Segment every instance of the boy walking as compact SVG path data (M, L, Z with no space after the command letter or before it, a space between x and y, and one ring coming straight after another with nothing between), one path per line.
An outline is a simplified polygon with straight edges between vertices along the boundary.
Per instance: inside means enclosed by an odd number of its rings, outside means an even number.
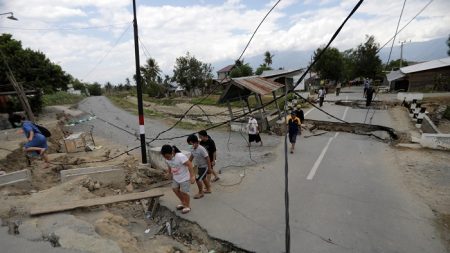
M199 141L196 135L190 135L187 139L187 143L192 146L191 155L189 160L194 162L198 169L198 174L196 180L199 192L194 197L194 199L199 199L204 197L204 193L211 194L211 186L207 176L207 172L212 169L211 164L207 150L199 144Z
M248 142L248 147L251 147L251 142L262 143L259 145L263 146L263 143L260 136L259 132L259 128L257 120L252 116L249 116L249 120L247 126L249 139Z
M177 147L168 145L163 145L161 149L161 155L165 158L168 165L168 173L171 177L173 181L172 184L172 189L181 202L181 204L176 207L177 210L181 210L183 214L185 214L191 211L190 204L190 194L189 196L190 184L195 183L195 178L192 164L186 156L180 152L180 151Z
M295 112L293 110L291 113L290 119L289 117L287 123L289 138L289 140L292 146L291 147L290 153L292 154L294 152L297 135L299 134L300 128L301 123L299 118L297 117Z
M326 93L324 88L322 87L321 86L318 92L319 102L319 106L322 107L323 105L324 100L325 96Z
M199 135L200 141L200 145L204 147L208 152L208 154L211 164L211 169L207 174L208 180L211 182L215 182L219 180L220 179L214 169L216 159L216 155L217 151L215 143L212 139L207 133L206 130L202 130L198 133ZM215 176L214 177L211 181L211 174Z

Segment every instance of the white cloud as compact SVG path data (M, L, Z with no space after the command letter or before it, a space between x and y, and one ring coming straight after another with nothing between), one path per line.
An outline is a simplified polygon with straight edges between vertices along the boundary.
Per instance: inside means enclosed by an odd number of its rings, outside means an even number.
M151 6L146 2L141 1L138 11L138 17L140 37L153 58L160 64L165 73L171 74L175 58L189 52L204 62L231 61L239 56L254 29L275 1L271 0L261 9L253 9L240 0L228 0L220 5L211 5L206 1L200 5L182 6ZM268 17L254 38L243 58L261 54L265 51L312 50L326 43L355 4L354 0L344 0L334 6L328 1L322 1L312 10L313 2L294 0L284 0ZM19 23L2 20L0 26L23 28L100 26L132 22L131 1L120 0L14 0L5 4L5 9L12 10L19 19ZM15 38L22 40L24 46L43 51L53 62L58 62L70 73L78 78L83 78L112 47L127 25L91 30L55 31L38 31L6 30L12 32ZM388 40L394 32L403 1L379 0L381 1L366 1L342 31L333 45L342 50L353 47L364 41L365 34L373 34L381 44ZM106 58L85 80L107 82L108 81L119 82L133 75L134 67L134 46L131 28ZM448 35L450 0L435 0L423 13L420 19L415 20L397 37L417 42ZM406 5L401 26L411 19L426 3L420 0L409 0ZM292 8L299 14L289 16L288 13L293 13ZM143 51L141 63L145 61Z

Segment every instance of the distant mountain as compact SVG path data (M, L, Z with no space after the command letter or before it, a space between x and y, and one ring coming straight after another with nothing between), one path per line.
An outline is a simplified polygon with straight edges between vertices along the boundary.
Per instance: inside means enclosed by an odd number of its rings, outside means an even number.
M412 42L404 44L403 55L404 60L418 62L427 61L447 57L447 52L448 48L446 42L447 38L445 37L422 42ZM273 60L274 63L272 67L276 69L282 67L286 69L292 69L306 67L310 61L314 50L304 51L286 50L288 51L271 51L275 56ZM254 70L263 62L264 57L262 51L261 55L246 58L244 54L244 60L252 66ZM380 51L379 55L384 64L387 60L390 49L390 44L388 44ZM214 71L218 70L229 64L235 63L231 59L229 60L225 60L213 63ZM400 45L396 42L391 55L391 60L395 60L400 58Z

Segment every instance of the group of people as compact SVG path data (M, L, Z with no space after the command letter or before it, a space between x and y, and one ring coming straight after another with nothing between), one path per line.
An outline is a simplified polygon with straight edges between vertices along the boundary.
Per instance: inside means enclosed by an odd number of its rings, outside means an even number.
M190 202L190 184L196 183L198 188L198 193L194 195L194 199L198 199L203 198L205 194L211 194L212 190L211 183L220 180L220 179L217 173L214 169L217 151L215 143L205 130L201 130L197 135L191 135L186 139L187 143L190 147L190 156L188 157L181 152L176 146L166 145L162 146L161 151L162 156L165 158L168 165L168 173L172 180L172 188L175 194L179 199L181 203L175 208L185 214L191 211ZM193 161L197 168L197 174L194 173Z

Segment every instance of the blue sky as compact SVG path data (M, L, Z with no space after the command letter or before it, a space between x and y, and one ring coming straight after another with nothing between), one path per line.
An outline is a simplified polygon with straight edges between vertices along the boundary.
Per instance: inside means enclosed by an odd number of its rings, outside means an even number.
M15 22L5 18L0 19L0 29L4 32L12 33L15 38L21 40L24 46L43 51L49 58L75 77L87 81L93 81L118 83L133 75L134 69L134 52L132 28L132 2L128 0L16 0L2 2L0 9L6 11L13 11L20 21ZM271 0L209 0L160 0L138 1L138 17L140 38L146 49L141 48L141 63L149 56L155 58L165 73L171 75L175 59L188 51L204 62L212 63L216 70L238 57L256 26L275 1ZM244 56L245 59L258 59L267 49L280 57L274 57L274 66L293 66L298 59L298 67L303 67L313 50L326 43L357 1L353 0L282 0L261 27ZM366 34L373 34L381 45L393 35L403 1L379 0L365 1L354 17L350 20L333 45L341 50L352 48L363 42ZM418 43L448 36L450 19L450 0L435 0L428 8L399 35L399 40L406 39ZM421 0L409 0L406 5L401 25L408 21L428 2ZM106 25L112 26L93 29L74 29ZM71 28L68 30L59 30L55 28ZM252 61L253 66L257 67L258 62Z

